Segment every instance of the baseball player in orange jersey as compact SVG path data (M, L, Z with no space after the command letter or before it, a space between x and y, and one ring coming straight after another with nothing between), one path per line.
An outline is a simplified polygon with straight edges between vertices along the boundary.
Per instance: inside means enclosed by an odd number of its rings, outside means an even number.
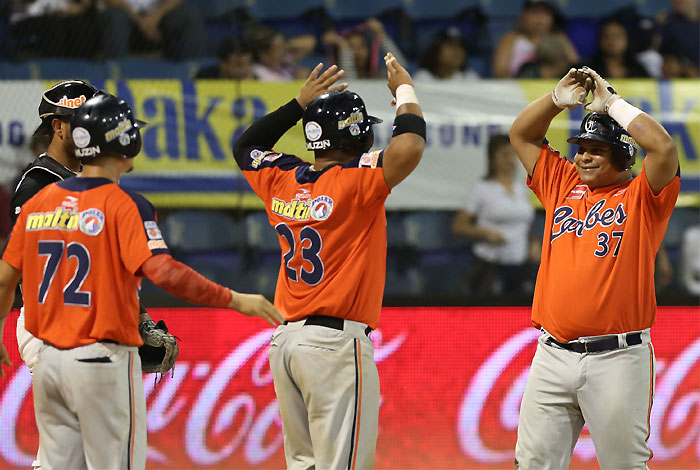
M234 308L244 314L262 317L273 325L282 321L282 317L264 297L237 293L206 279L172 258L158 228L153 207L141 195L123 190L116 184L121 174L133 169L133 159L141 148L140 121L135 120L126 102L106 94L98 94L81 105L71 120L71 134L76 154L84 165L81 176L67 179L46 187L23 205L0 264L0 334L13 300L14 288L22 277L26 329L43 343L38 352L33 372L33 384L35 415L40 435L40 456L43 469L114 468L145 468L146 452L145 405L138 348L142 343L138 327L139 314L138 291L141 276L147 277L163 289L186 300L208 306ZM6 348L0 345L0 363L9 364Z
M13 225L20 213L22 205L47 185L76 175L81 169L80 159L75 157L75 148L71 138L70 119L82 103L101 91L85 81L79 80L65 80L55 84L43 93L38 109L41 123L33 135L49 135L50 143L46 153L42 154L24 169L10 204L10 218ZM32 373L38 351L43 343L25 329L24 309L22 306L17 322L16 333L20 356ZM140 323L152 320L149 314L140 306ZM36 460L32 463L33 469L41 468L38 450Z
M587 423L601 468L609 470L645 469L653 454L646 444L649 434L649 418L654 394L655 358L649 331L655 320L654 262L680 189L680 168L673 140L656 120L624 101L598 73L586 67L569 71L552 92L529 104L513 123L510 132L511 142L528 174L528 184L546 209L545 236L532 309L532 324L542 330L522 400L514 465L521 469L566 469L583 424ZM579 147L572 164L549 146L544 138L552 119L565 107L572 109L584 103L590 89L594 98L585 107L592 112L583 119L579 134L568 140ZM631 169L636 155L635 140L646 153L641 173L634 178Z
M384 288L386 255L386 222L384 202L391 190L413 171L419 162L425 143L425 124L409 74L391 55L387 55L388 85L397 102L394 135L386 149L368 153L373 141L372 125L381 121L368 115L361 97L345 89L347 85L332 86L344 74L333 65L319 76L322 64L315 68L295 99L251 125L234 145L233 154L251 186L264 201L270 224L277 230L283 254L274 302L287 321L273 335L269 356L282 421L286 461L289 469L373 469L378 424L379 382L369 332L378 325ZM302 118L308 150L315 150L314 164L272 149L279 138Z

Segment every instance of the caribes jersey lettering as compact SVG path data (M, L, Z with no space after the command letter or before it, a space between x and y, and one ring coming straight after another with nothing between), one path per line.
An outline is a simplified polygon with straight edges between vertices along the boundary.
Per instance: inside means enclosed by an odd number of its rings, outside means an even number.
M274 303L288 321L312 315L327 315L362 322L376 328L381 307L385 275L386 243L386 222L384 202L389 193L383 174L381 152L365 154L341 165L335 165L320 171L313 171L310 164L293 155L281 154L266 148L249 148L238 161L244 175L256 193L263 199L271 226L277 231L281 248L281 263Z
M536 326L542 326L561 341L569 341L580 337L636 331L651 327L654 322L656 306L653 281L654 262L679 191L680 177L676 178L657 195L653 194L643 166L642 172L630 181L618 185L593 189L582 183L574 166L547 145L543 145L533 175L528 184L545 208L546 216L542 255L533 302L532 319Z
M602 228L610 226L614 224L619 225L623 225L627 217L624 210L624 204L619 203L616 208L607 208L603 209L607 201L606 199L602 199L591 208L583 219L577 219L574 215L574 209L570 206L562 206L555 209L553 217L553 231L549 240L553 241L566 233L574 233L579 237L583 236L584 230L592 230L599 226Z

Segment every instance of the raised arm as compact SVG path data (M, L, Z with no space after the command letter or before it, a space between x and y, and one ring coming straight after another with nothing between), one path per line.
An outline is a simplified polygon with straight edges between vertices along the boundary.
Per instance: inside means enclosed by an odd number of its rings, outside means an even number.
M661 124L652 117L626 102L617 94L613 87L596 72L587 67L581 69L589 74L594 80L593 101L585 107L591 111L608 114L620 124L646 153L645 164L645 170L648 181L655 194L659 193L665 186L671 182L678 172L679 164L677 151L672 138Z
M386 183L389 188L393 188L407 177L417 166L422 156L425 145L426 128L421 109L416 97L411 77L390 52L385 58L388 76L388 86L396 100L397 109L392 138L383 155L383 170Z
M346 83L332 87L343 75L343 70L338 70L336 64L330 67L319 76L323 64L319 63L310 74L296 98L283 106L254 122L239 138L233 146L233 154L239 166L243 166L240 159L245 158L244 150L249 147L256 146L272 148L281 137L301 119L305 108L315 97L332 90L341 90L347 88Z
M509 135L511 143L527 172L531 177L540 152L542 143L551 122L565 107L572 109L584 103L587 95L586 87L592 87L590 80L585 73L572 68L558 83L554 91L543 96L528 105L515 120L511 126Z

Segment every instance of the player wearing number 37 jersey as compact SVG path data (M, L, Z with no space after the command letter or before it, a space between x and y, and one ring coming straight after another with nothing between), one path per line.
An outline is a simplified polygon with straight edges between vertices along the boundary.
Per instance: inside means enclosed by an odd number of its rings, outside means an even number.
M386 150L368 153L373 141L372 125L382 121L368 115L362 100L357 94L345 90L346 84L331 87L343 74L333 66L319 76L322 64L317 66L295 99L256 122L240 137L233 149L237 162L254 190L263 199L270 223L278 232L283 252L274 303L288 322L275 330L269 351L270 364L282 420L287 467L291 469L373 469L378 424L379 380L368 333L378 325L384 286L386 255L386 222L384 202L392 187L404 179L418 165L425 142L425 124L408 74L391 55L387 55L389 86L397 101L394 136ZM280 137L302 118L308 150L315 150L315 162L310 164L293 155L279 153L272 148Z
M532 323L542 331L522 399L515 456L517 469L568 469L571 455L584 423L588 425L600 467L605 470L644 469L653 455L647 444L655 378L655 357L649 334L655 320L654 262L680 189L679 164L673 140L657 121L625 101L594 71L586 67L569 71L552 92L533 102L515 119L510 131L511 142L529 175L528 184L547 210L542 255L532 307ZM567 141L579 146L572 165L543 141L551 120L565 107L572 109L584 103L590 89L594 99L585 107L593 112L584 117L579 133ZM636 154L635 140L646 153L640 174L633 178L631 170Z

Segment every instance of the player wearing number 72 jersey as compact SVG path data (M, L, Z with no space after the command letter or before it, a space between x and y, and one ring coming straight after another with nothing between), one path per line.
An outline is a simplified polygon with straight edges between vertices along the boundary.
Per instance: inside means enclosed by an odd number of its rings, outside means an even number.
M680 190L679 164L673 140L661 125L650 116L624 101L604 79L587 67L571 70L550 93L529 104L513 123L510 132L511 142L529 175L528 184L545 208L546 216L542 255L532 307L532 323L542 331L522 399L515 456L516 469L538 470L567 468L583 423L587 423L601 469L644 469L653 455L646 442L650 434L649 421L654 392L655 360L649 332L655 321L654 261ZM579 146L572 165L543 141L551 120L565 107L574 108L584 103L586 95L593 88L593 100L585 107L593 112L583 118L579 134L567 140ZM640 174L633 178L631 170L636 154L635 139L646 153Z
M404 179L418 165L425 142L425 124L408 74L392 57L387 56L389 88L398 97L394 135L386 150L367 153L373 142L372 125L381 121L368 115L362 99L341 85L329 89L343 74L334 65L318 77L322 64L314 70L295 99L251 125L235 144L233 152L246 178L263 201L271 224L278 232L283 254L274 303L288 322L275 330L269 351L270 365L282 419L286 460L289 469L373 469L378 424L379 380L368 333L378 325L384 286L386 255L386 222L384 202L392 187ZM303 117L307 149L315 151L315 162L310 164L293 155L277 153L272 148L280 137Z
M262 317L274 325L283 320L266 298L238 293L210 281L172 258L157 226L154 208L143 196L121 189L117 183L121 174L133 169L133 162L141 147L140 127L144 124L134 119L130 109L124 101L103 93L90 98L79 107L71 119L71 133L75 155L84 164L81 175L48 185L23 205L0 263L0 336L13 299L13 291L22 277L26 329L41 342L33 369L34 410L40 437L40 458L42 469L143 469L146 461L146 409L137 347L143 343L138 328L139 312L138 289L141 277L147 277L163 289L186 300L208 306L234 308L244 314ZM6 347L0 344L0 362L9 365Z

